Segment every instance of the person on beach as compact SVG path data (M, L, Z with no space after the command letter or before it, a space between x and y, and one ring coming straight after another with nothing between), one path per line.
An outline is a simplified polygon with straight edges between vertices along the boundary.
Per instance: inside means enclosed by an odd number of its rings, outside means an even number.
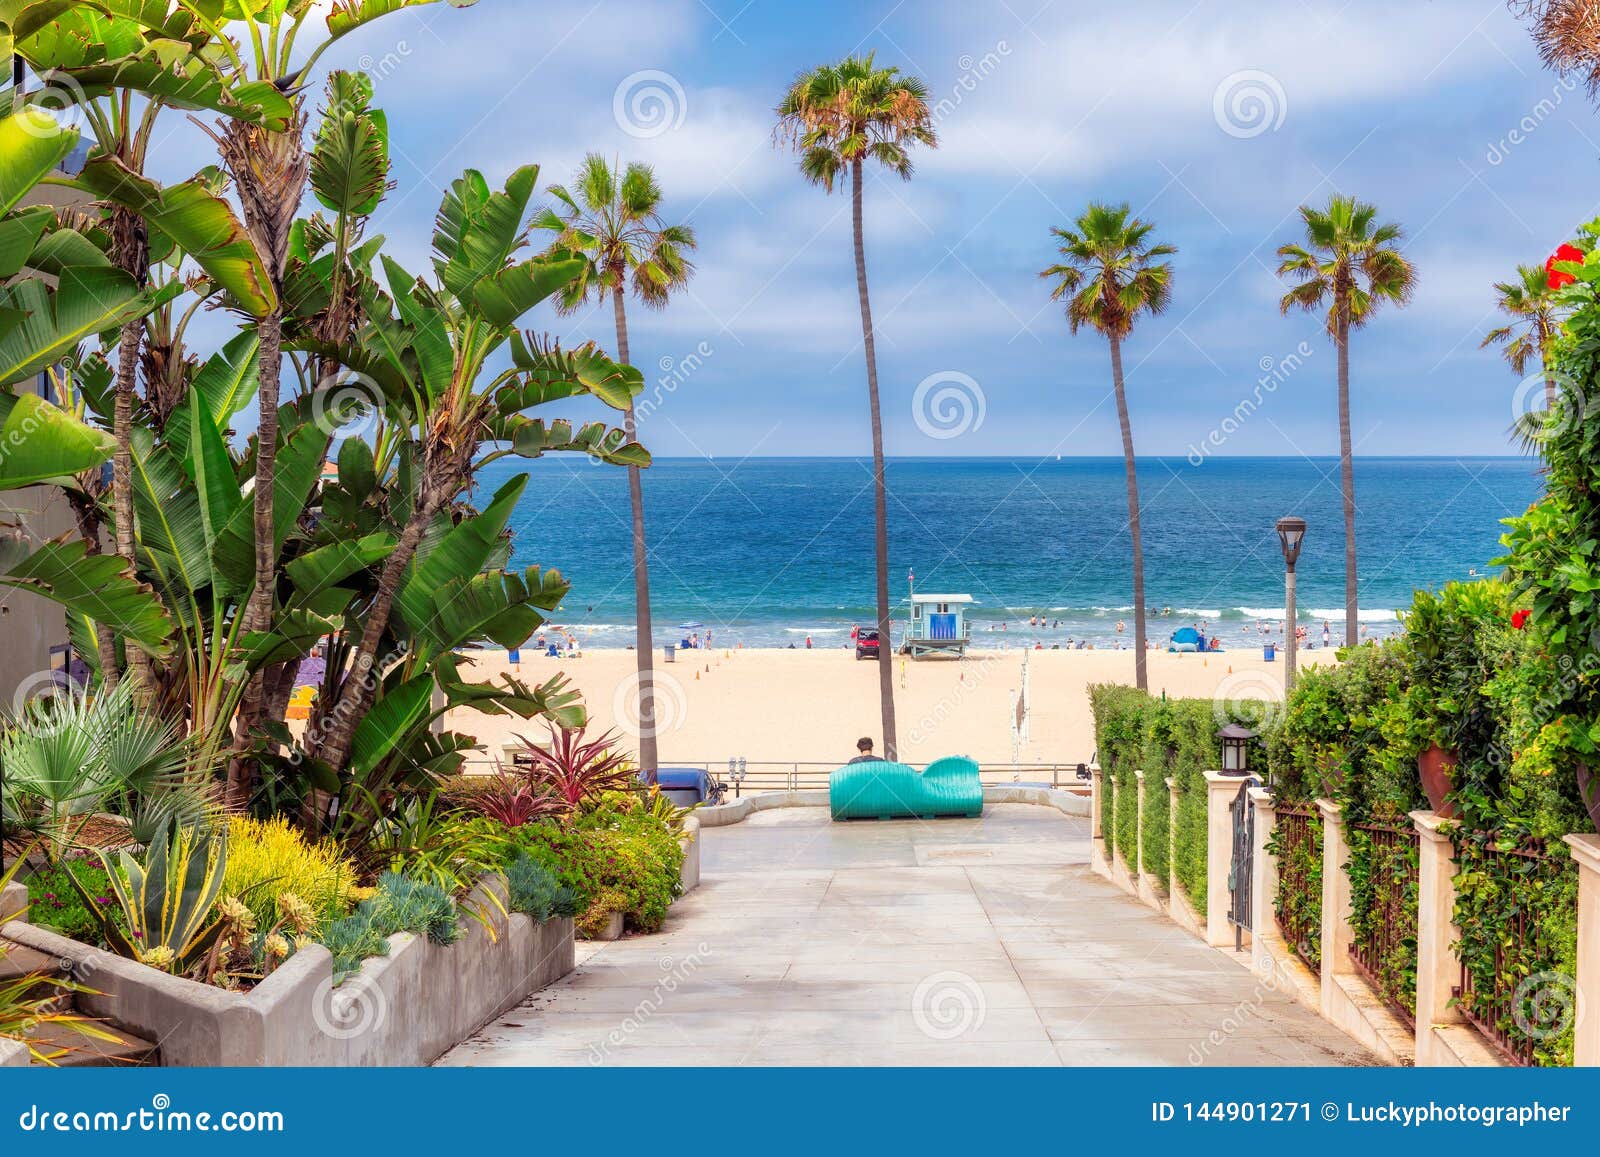
M869 737L861 737L858 741L856 746L859 754L847 762L853 764L877 761L877 757L873 754L874 741Z
M1322 644L1325 649L1331 646L1331 632L1330 623L1325 620L1322 630Z
M813 649L813 638L808 634L805 639L805 649Z
M1116 625L1116 631L1119 636L1125 631L1125 621L1120 619L1119 619Z

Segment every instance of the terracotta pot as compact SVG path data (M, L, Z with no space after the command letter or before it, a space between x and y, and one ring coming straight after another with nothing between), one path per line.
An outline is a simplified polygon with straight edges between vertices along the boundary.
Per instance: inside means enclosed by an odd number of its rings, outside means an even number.
M1596 832L1600 834L1600 782L1597 782L1587 763L1579 762L1577 766L1577 783L1580 794Z
M1454 772L1459 763L1458 754L1447 751L1437 745L1431 745L1418 756L1418 766L1423 788L1432 810L1443 818L1456 818L1456 810L1453 803L1447 802L1447 796L1455 787Z

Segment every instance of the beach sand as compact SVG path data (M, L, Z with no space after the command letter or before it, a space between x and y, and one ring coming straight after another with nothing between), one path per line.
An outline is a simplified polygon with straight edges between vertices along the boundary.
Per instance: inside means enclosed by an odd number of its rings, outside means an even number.
M857 737L871 735L882 749L876 662L857 661L847 649L679 651L675 663L656 662L660 765L725 764L733 756L758 764L797 761L837 765L854 755ZM1010 719L1014 693L1021 687L1024 650L974 650L962 661L893 659L901 759L919 766L943 755L965 754L987 765L1012 762ZM1111 650L1029 651L1029 736L1017 759L1022 766L1089 761L1095 748L1087 688L1097 682L1134 682L1134 653ZM472 652L472 676L486 680L509 670L530 683L564 672L585 698L592 737L615 727L634 748L638 731L635 653L628 650L592 650L575 659L553 659L524 648L519 665L511 667L504 651ZM1282 656L1268 664L1259 648L1208 654L1149 653L1151 693L1228 700L1282 698ZM446 718L447 727L478 737L488 750L467 769L482 772L517 731L544 738L545 726L510 717L455 711ZM1332 649L1300 652L1301 666L1333 660Z

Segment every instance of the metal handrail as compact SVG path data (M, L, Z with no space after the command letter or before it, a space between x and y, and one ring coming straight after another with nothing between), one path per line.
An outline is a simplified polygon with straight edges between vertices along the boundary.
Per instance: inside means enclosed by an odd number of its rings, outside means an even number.
M760 761L735 758L719 760L660 760L661 767L698 769L712 775L726 778L737 797L745 789L756 791L793 791L827 789L829 775L841 765L838 761ZM990 787L1015 784L1046 785L1052 788L1087 786L1089 761L1071 763L1011 764L980 764L980 782ZM468 759L463 767L468 775L478 768L487 773L497 765L494 759Z

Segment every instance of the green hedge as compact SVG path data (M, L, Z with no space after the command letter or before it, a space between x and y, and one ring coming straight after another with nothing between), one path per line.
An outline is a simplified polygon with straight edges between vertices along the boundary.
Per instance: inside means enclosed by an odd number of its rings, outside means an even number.
M1137 810L1135 770L1139 767L1144 735L1143 714L1149 698L1137 689L1115 684L1099 684L1090 687L1090 701L1095 724L1096 748L1105 783L1102 799L1101 823L1108 854L1118 854L1131 871L1137 871ZM1111 784L1115 787L1114 806Z
M1153 698L1137 689L1111 683L1089 688L1100 762L1107 775L1116 779L1119 794L1114 816L1102 810L1102 827L1109 847L1123 849L1123 861L1134 868L1133 842L1137 825L1134 770L1145 771L1146 803L1143 868L1168 888L1175 877L1193 906L1203 915L1206 906L1207 798L1203 771L1220 767L1220 745L1215 733L1228 717L1244 713L1252 725L1258 722L1253 705L1231 704L1219 719L1219 705L1210 700ZM1179 791L1177 807L1173 810L1165 780L1172 777Z

